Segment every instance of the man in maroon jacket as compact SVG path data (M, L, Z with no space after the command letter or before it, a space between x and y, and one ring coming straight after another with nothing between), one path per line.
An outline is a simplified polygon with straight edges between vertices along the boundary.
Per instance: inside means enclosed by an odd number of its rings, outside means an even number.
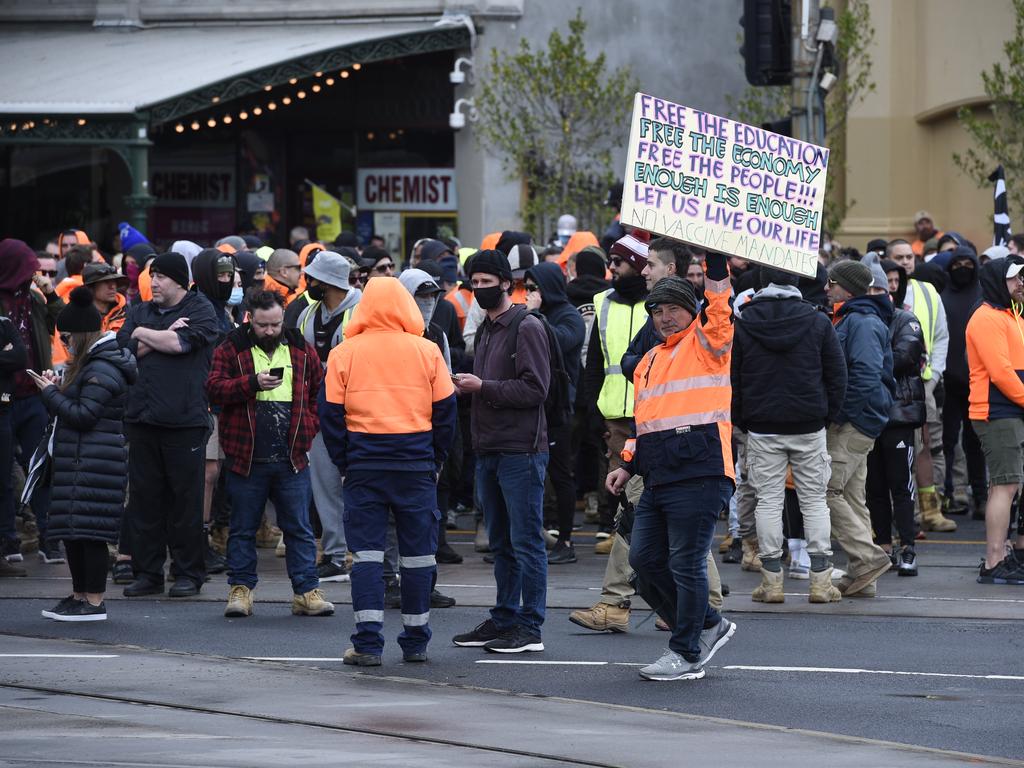
M316 402L322 379L322 366L315 351L296 330L283 330L284 308L280 295L267 290L250 298L251 321L233 331L214 353L206 388L211 404L220 405L219 426L220 441L225 454L226 486L232 506L227 553L230 591L225 616L243 617L252 615L252 591L257 584L255 536L268 498L273 501L286 546L286 568L293 587L293 615L332 615L335 609L318 587L315 543L308 515L311 492L307 453L318 428Z

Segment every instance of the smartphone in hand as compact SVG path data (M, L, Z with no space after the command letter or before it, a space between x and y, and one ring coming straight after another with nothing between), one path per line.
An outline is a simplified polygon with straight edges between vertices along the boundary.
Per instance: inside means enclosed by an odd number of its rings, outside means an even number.
M284 367L275 367L268 370L269 375L275 378L282 379L284 372Z

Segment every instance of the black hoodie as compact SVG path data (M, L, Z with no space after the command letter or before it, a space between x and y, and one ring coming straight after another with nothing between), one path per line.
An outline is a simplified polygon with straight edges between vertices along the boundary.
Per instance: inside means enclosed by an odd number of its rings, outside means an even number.
M584 321L575 307L569 302L566 292L566 281L560 267L556 263L544 262L531 268L524 274L536 282L542 297L542 304L540 310L551 327L558 342L562 355L563 363L570 379L569 403L574 403L581 370L581 352L585 336L585 328Z
M847 380L845 357L832 324L812 303L804 301L796 287L771 285L755 295L736 320L732 360L732 420L741 430L769 434L805 434L815 432L836 420L844 402Z
M979 278L979 263L976 251L966 246L959 246L954 251L946 267L946 274L949 279L946 287L940 294L945 309L949 336L947 363L944 378L958 385L965 392L969 386L969 370L966 355L966 329L968 321L980 302L982 296ZM966 285L958 286L951 279L950 272L953 262L963 258L970 258L975 267L973 279Z

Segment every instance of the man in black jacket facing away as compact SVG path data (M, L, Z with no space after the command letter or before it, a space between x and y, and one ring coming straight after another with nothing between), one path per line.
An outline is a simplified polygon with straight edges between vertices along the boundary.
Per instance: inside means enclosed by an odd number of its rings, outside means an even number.
M204 387L219 329L213 306L203 294L188 290L188 268L183 256L170 251L151 261L153 300L133 305L117 338L119 345L130 350L138 359L138 379L129 396L125 419L130 446L129 469L131 548L137 579L123 590L126 597L164 593L164 558L169 547L175 583L168 592L172 598L196 595L205 581L203 517L205 447L212 423Z
M753 591L753 601L783 603L782 542L782 515L788 464L791 468L803 518L811 561L810 603L826 603L840 600L840 593L831 584L830 518L826 500L829 465L825 426L838 415L846 392L847 372L843 351L828 317L802 298L796 275L762 266L760 270L761 287L736 321L731 371L732 383L732 418L735 425L749 435L747 474L757 495L756 519L761 562L762 584Z

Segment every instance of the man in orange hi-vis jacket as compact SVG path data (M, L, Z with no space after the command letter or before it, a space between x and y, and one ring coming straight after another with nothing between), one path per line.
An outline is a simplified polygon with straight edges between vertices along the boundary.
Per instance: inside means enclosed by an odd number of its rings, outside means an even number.
M719 512L727 505L735 486L732 447L730 364L733 335L729 274L724 255L707 253L704 321L700 321L694 286L679 276L671 276L657 282L644 303L663 342L646 353L634 372L636 438L628 440L622 454L627 463L609 474L605 486L617 496L634 473L644 477L644 491L636 507L629 562L649 589L640 590L673 630L668 651L656 662L639 670L642 677L653 680L686 680L703 678L706 663L733 634L736 626L709 605L706 557L711 545Z
M438 346L423 336L424 320L412 296L395 277L379 277L368 282L357 312L344 330L345 340L330 351L318 410L325 447L344 478L345 530L349 549L354 553L351 580L356 630L342 660L348 665L380 666L384 643L383 628L384 591L383 566L389 511L394 514L398 542L403 632L397 637L405 662L424 662L431 633L429 625L430 596L436 571L437 525L436 479L453 441L456 424L456 400L452 381Z

